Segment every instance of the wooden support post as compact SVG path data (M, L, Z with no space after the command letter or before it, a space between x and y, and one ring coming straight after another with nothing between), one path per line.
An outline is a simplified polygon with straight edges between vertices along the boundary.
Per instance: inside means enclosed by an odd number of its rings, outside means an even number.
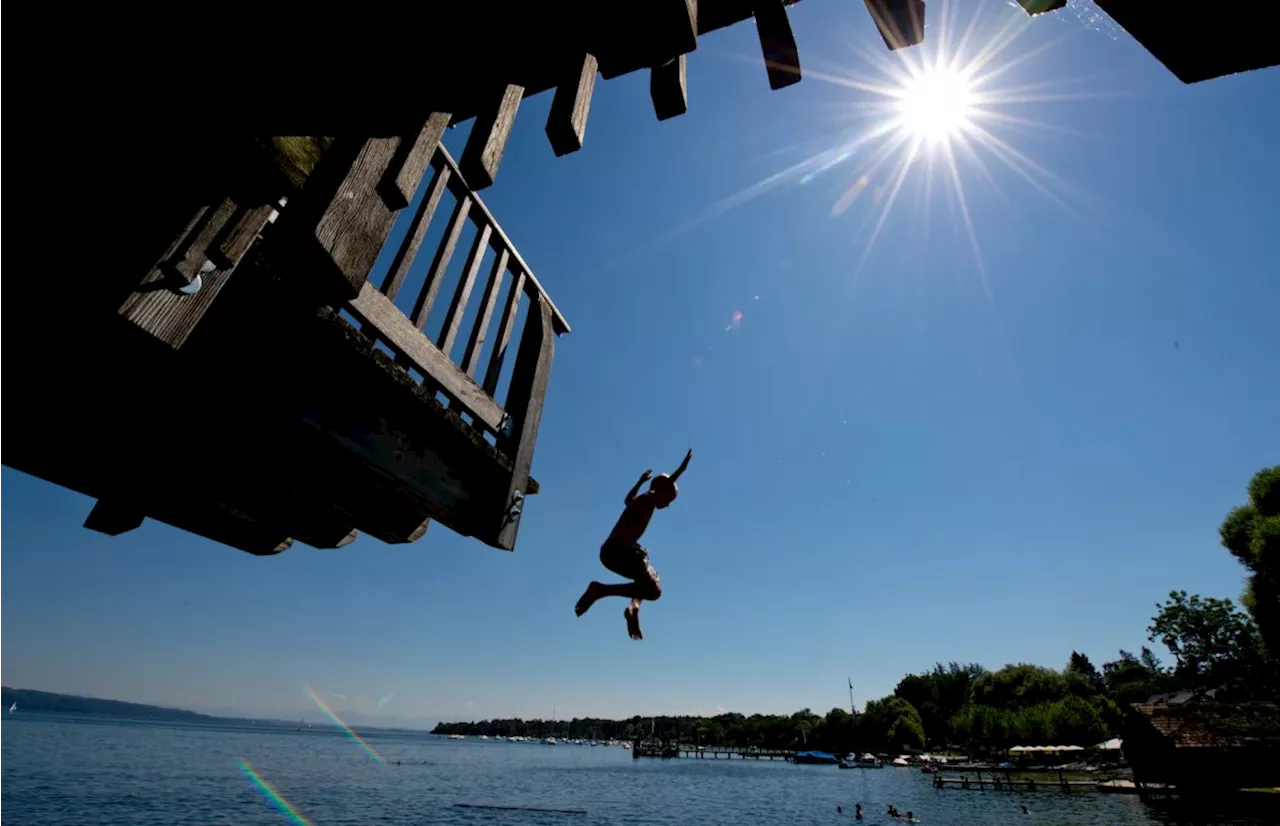
M379 185L379 191L388 208L394 211L407 207L413 198L451 117L449 113L432 112L417 134L402 137Z
M925 3L921 0L864 0L867 7L887 47L892 50L916 45L923 41L925 21Z
M141 526L145 518L144 514L126 505L108 500L98 500L84 523L84 527L111 536L116 536L133 530Z
M495 395L501 372L506 351L523 291L525 280L524 273L513 270L511 282L504 306L502 318L483 384L483 388L491 397Z
M586 123L598 67L596 58L588 53L573 62L555 93L546 127L546 132L554 152L557 157L581 150L583 144Z
M459 167L467 184L473 192L486 188L494 182L516 114L524 92L523 87L509 84L502 88L495 101L478 115L459 163Z
M452 173L447 165L442 164L436 171L428 193L419 204L393 261L381 291L390 299L394 300L413 262L442 196L448 184Z
M308 181L306 189L282 216L280 234L301 242L294 263L321 292L325 298L351 298L358 295L395 221L395 214L376 191L400 142L399 138L369 138L354 145L341 141L335 142ZM337 275L337 284L315 282L330 274Z
M554 352L555 334L552 327L552 314L549 303L538 293L532 293L505 407L512 420L511 435L505 439L512 462L512 476L498 534L497 546L509 550L514 549L545 396Z
M657 118L661 121L684 114L687 110L686 67L686 58L683 54L651 69L650 86L651 97Z
M802 79L797 45L789 21L783 0L754 0L753 12L771 89L777 90L796 83Z
M487 335L490 322L502 277L506 269L510 252L503 245L496 253L484 294L482 306L471 332L462 361L462 368L468 377L474 378L480 352Z
M469 219L472 202L470 196L464 193L458 193L458 197L448 230L437 249L433 262L415 304L411 318L419 330L424 327L463 228Z
M450 354L478 272L479 267L488 248L492 229L491 225L485 224L476 234L464 273L457 286L447 315L437 341L438 347L446 356Z

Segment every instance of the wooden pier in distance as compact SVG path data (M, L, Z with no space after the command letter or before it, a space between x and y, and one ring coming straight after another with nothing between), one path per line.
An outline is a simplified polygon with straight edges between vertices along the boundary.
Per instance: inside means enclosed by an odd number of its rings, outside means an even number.
M1074 790L1096 790L1100 779L1067 779L1064 771L1058 771L1056 778L1051 776L1039 779L1028 777L1012 777L1021 770L1016 769L986 769L989 776L984 778L981 771L975 772L975 776L945 776L938 774L933 775L933 788L938 789L950 789L1006 791L1046 791L1057 790L1067 792Z
M667 758L741 760L781 760L790 763L794 758L795 752L788 750L748 748L721 746L698 746L694 744L656 741L649 740L633 742L632 754L634 758L646 757Z

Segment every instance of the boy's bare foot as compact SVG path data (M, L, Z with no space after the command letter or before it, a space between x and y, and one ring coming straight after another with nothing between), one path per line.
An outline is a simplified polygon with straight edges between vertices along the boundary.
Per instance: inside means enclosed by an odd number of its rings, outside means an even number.
M626 620L629 635L631 639L636 640L643 639L639 623L639 610L638 606L630 605L624 611L624 616Z
M591 608L594 603L602 596L601 591L602 587L601 583L593 581L589 585L575 606L575 614L580 617Z

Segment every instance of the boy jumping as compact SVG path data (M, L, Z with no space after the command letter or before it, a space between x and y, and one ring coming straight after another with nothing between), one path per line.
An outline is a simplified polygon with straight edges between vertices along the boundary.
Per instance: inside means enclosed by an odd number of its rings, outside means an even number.
M637 640L642 639L639 618L641 600L655 601L661 597L660 579L649 562L648 553L638 542L649 524L655 508L666 508L678 495L677 480L686 469L692 456L690 449L677 470L669 475L663 473L653 478L651 469L644 472L625 498L625 508L600 552L600 560L607 569L633 581L620 584L605 584L595 581L590 583L575 607L576 616L582 616L600 597L615 596L629 597L631 601L624 613L630 638ZM648 492L640 494L640 487L652 477Z

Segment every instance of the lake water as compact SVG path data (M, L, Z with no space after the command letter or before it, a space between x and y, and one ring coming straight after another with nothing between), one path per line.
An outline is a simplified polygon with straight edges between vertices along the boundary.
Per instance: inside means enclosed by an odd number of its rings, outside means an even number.
M599 826L606 824L698 824L704 826L853 823L853 804L860 801L869 815L864 824L898 824L882 814L889 803L914 812L925 824L979 826L1038 824L1130 826L1175 822L1133 796L1054 792L1020 793L933 790L929 777L911 769L854 770L753 761L635 759L625 749L450 740L417 734L369 734L366 743L389 762L380 764L356 742L336 732L258 726L168 724L18 712L4 716L0 820L14 826L173 826L180 823L277 826L288 823L322 826L396 826L488 824ZM303 819L280 813L241 769L242 760L278 791ZM579 815L455 808L456 802L586 809ZM1020 803L1029 806L1030 816L1019 814Z

